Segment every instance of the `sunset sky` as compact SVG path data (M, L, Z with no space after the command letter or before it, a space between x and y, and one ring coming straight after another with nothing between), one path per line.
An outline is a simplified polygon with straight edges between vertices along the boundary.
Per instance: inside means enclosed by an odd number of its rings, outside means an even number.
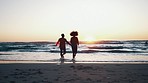
M143 39L147 40L148 38L148 0L0 0L0 41L53 41L57 41L60 36L61 33L64 33L67 40L70 40L70 32L73 31L78 31L79 33L79 40L83 41L84 40L88 41L93 40L116 40Z

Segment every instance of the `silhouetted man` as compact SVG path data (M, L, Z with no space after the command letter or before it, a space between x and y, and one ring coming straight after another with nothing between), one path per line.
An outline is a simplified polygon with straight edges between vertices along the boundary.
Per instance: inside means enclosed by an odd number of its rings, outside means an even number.
M64 34L61 34L62 37L61 38L59 38L59 40L57 42L56 45L58 45L59 44L59 47L60 47L60 55L61 55L61 57L63 60L64 56L63 55L66 54L66 44L65 43L68 43L70 45L70 43L64 37L65 36ZM60 44L59 43L60 43Z

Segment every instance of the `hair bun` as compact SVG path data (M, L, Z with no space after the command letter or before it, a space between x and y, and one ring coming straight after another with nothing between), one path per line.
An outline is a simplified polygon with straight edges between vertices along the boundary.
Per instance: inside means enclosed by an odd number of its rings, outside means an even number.
M69 34L72 36L78 36L78 32L77 31L73 31Z

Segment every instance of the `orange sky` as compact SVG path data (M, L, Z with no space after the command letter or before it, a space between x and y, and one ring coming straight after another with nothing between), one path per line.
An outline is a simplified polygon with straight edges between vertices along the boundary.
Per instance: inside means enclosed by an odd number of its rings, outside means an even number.
M70 35L69 35L71 31L76 30L79 32L79 40L83 41L84 40L88 41L95 40L109 40L107 39L114 40L119 40L138 39L147 40L148 38L148 1L146 0L0 0L0 12L1 10L0 17L0 41L57 41L60 36L61 33L64 33L68 41L70 39Z

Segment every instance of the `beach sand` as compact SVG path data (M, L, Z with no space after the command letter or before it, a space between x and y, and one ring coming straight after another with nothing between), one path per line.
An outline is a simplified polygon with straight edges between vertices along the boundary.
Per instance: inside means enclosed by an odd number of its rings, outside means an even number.
M125 63L61 63L63 64L57 63L0 63L0 83L148 83L148 64L143 64L137 63L139 64Z

